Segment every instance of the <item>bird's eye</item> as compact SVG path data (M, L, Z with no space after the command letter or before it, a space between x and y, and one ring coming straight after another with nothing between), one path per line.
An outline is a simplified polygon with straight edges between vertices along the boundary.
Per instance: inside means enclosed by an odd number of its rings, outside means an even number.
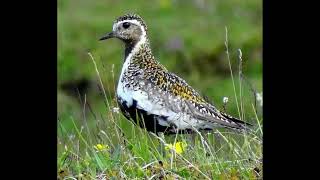
M124 26L122 27L126 29L130 27L130 23L129 22L125 22L121 25Z

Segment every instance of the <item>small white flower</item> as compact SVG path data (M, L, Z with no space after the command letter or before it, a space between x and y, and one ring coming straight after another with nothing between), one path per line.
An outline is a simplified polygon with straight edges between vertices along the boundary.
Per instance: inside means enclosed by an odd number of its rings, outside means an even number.
M228 97L223 97L223 102L224 104L228 103Z
M73 134L71 134L68 136L69 140L73 140L75 137L75 135Z
M114 113L119 113L119 110L121 110L117 107L113 107L112 110Z
M263 101L262 92L260 93L256 93L256 99L259 103L262 108L263 104Z

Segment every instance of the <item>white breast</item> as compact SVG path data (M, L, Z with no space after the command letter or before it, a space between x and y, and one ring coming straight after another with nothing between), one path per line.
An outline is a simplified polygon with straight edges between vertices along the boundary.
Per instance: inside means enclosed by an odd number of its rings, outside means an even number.
M124 64L123 64L117 88L117 94L122 100L127 102L127 106L131 106L133 102L133 98L132 100L133 95L133 91L123 86L125 85L121 82L125 72L127 71L131 61L133 55L138 52L142 44L146 42L146 35L144 31L143 30L143 35L142 35L140 40L135 46L132 50L130 54L126 57Z
M127 69L129 65L130 61L126 60L124 64L123 65L121 73L118 81L117 89L116 93L117 91L117 96L121 98L122 101L126 101L128 107L132 105L133 101L132 96L132 90L129 89L125 87L125 84L121 82L123 78L124 74L124 73Z

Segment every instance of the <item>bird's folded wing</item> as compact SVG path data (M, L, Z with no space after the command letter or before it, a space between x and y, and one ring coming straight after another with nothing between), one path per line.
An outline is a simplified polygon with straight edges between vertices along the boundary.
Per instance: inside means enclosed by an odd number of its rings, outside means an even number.
M240 122L242 122L243 121L236 122L231 119L230 119L225 116L223 116L221 112L220 112L216 109L205 104L197 105L195 107L194 103L190 102L191 101L186 101L186 103L188 107L191 112L191 114L194 118L212 123L225 127L234 128L242 128L242 126Z
M148 91L141 90L137 90L137 91L132 92L132 98L137 101L137 108L145 111L149 114L151 114L159 116L169 116L174 115L174 113L171 109L166 106L165 97L163 97L164 95L159 92L150 90Z

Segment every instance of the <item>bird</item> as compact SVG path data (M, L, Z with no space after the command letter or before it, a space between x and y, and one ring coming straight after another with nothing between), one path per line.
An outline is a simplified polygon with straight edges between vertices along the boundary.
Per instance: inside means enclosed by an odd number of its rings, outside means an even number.
M146 24L139 14L129 13L119 17L113 22L112 31L103 35L99 41L115 38L121 40L124 44L124 59L116 90L116 99L122 113L126 118L142 128L154 133L175 134L191 133L197 131L211 131L218 127L230 129L240 132L247 131L253 125L248 123L219 110L206 97L202 95L191 86L182 78L166 69L153 55L148 34L148 29Z

